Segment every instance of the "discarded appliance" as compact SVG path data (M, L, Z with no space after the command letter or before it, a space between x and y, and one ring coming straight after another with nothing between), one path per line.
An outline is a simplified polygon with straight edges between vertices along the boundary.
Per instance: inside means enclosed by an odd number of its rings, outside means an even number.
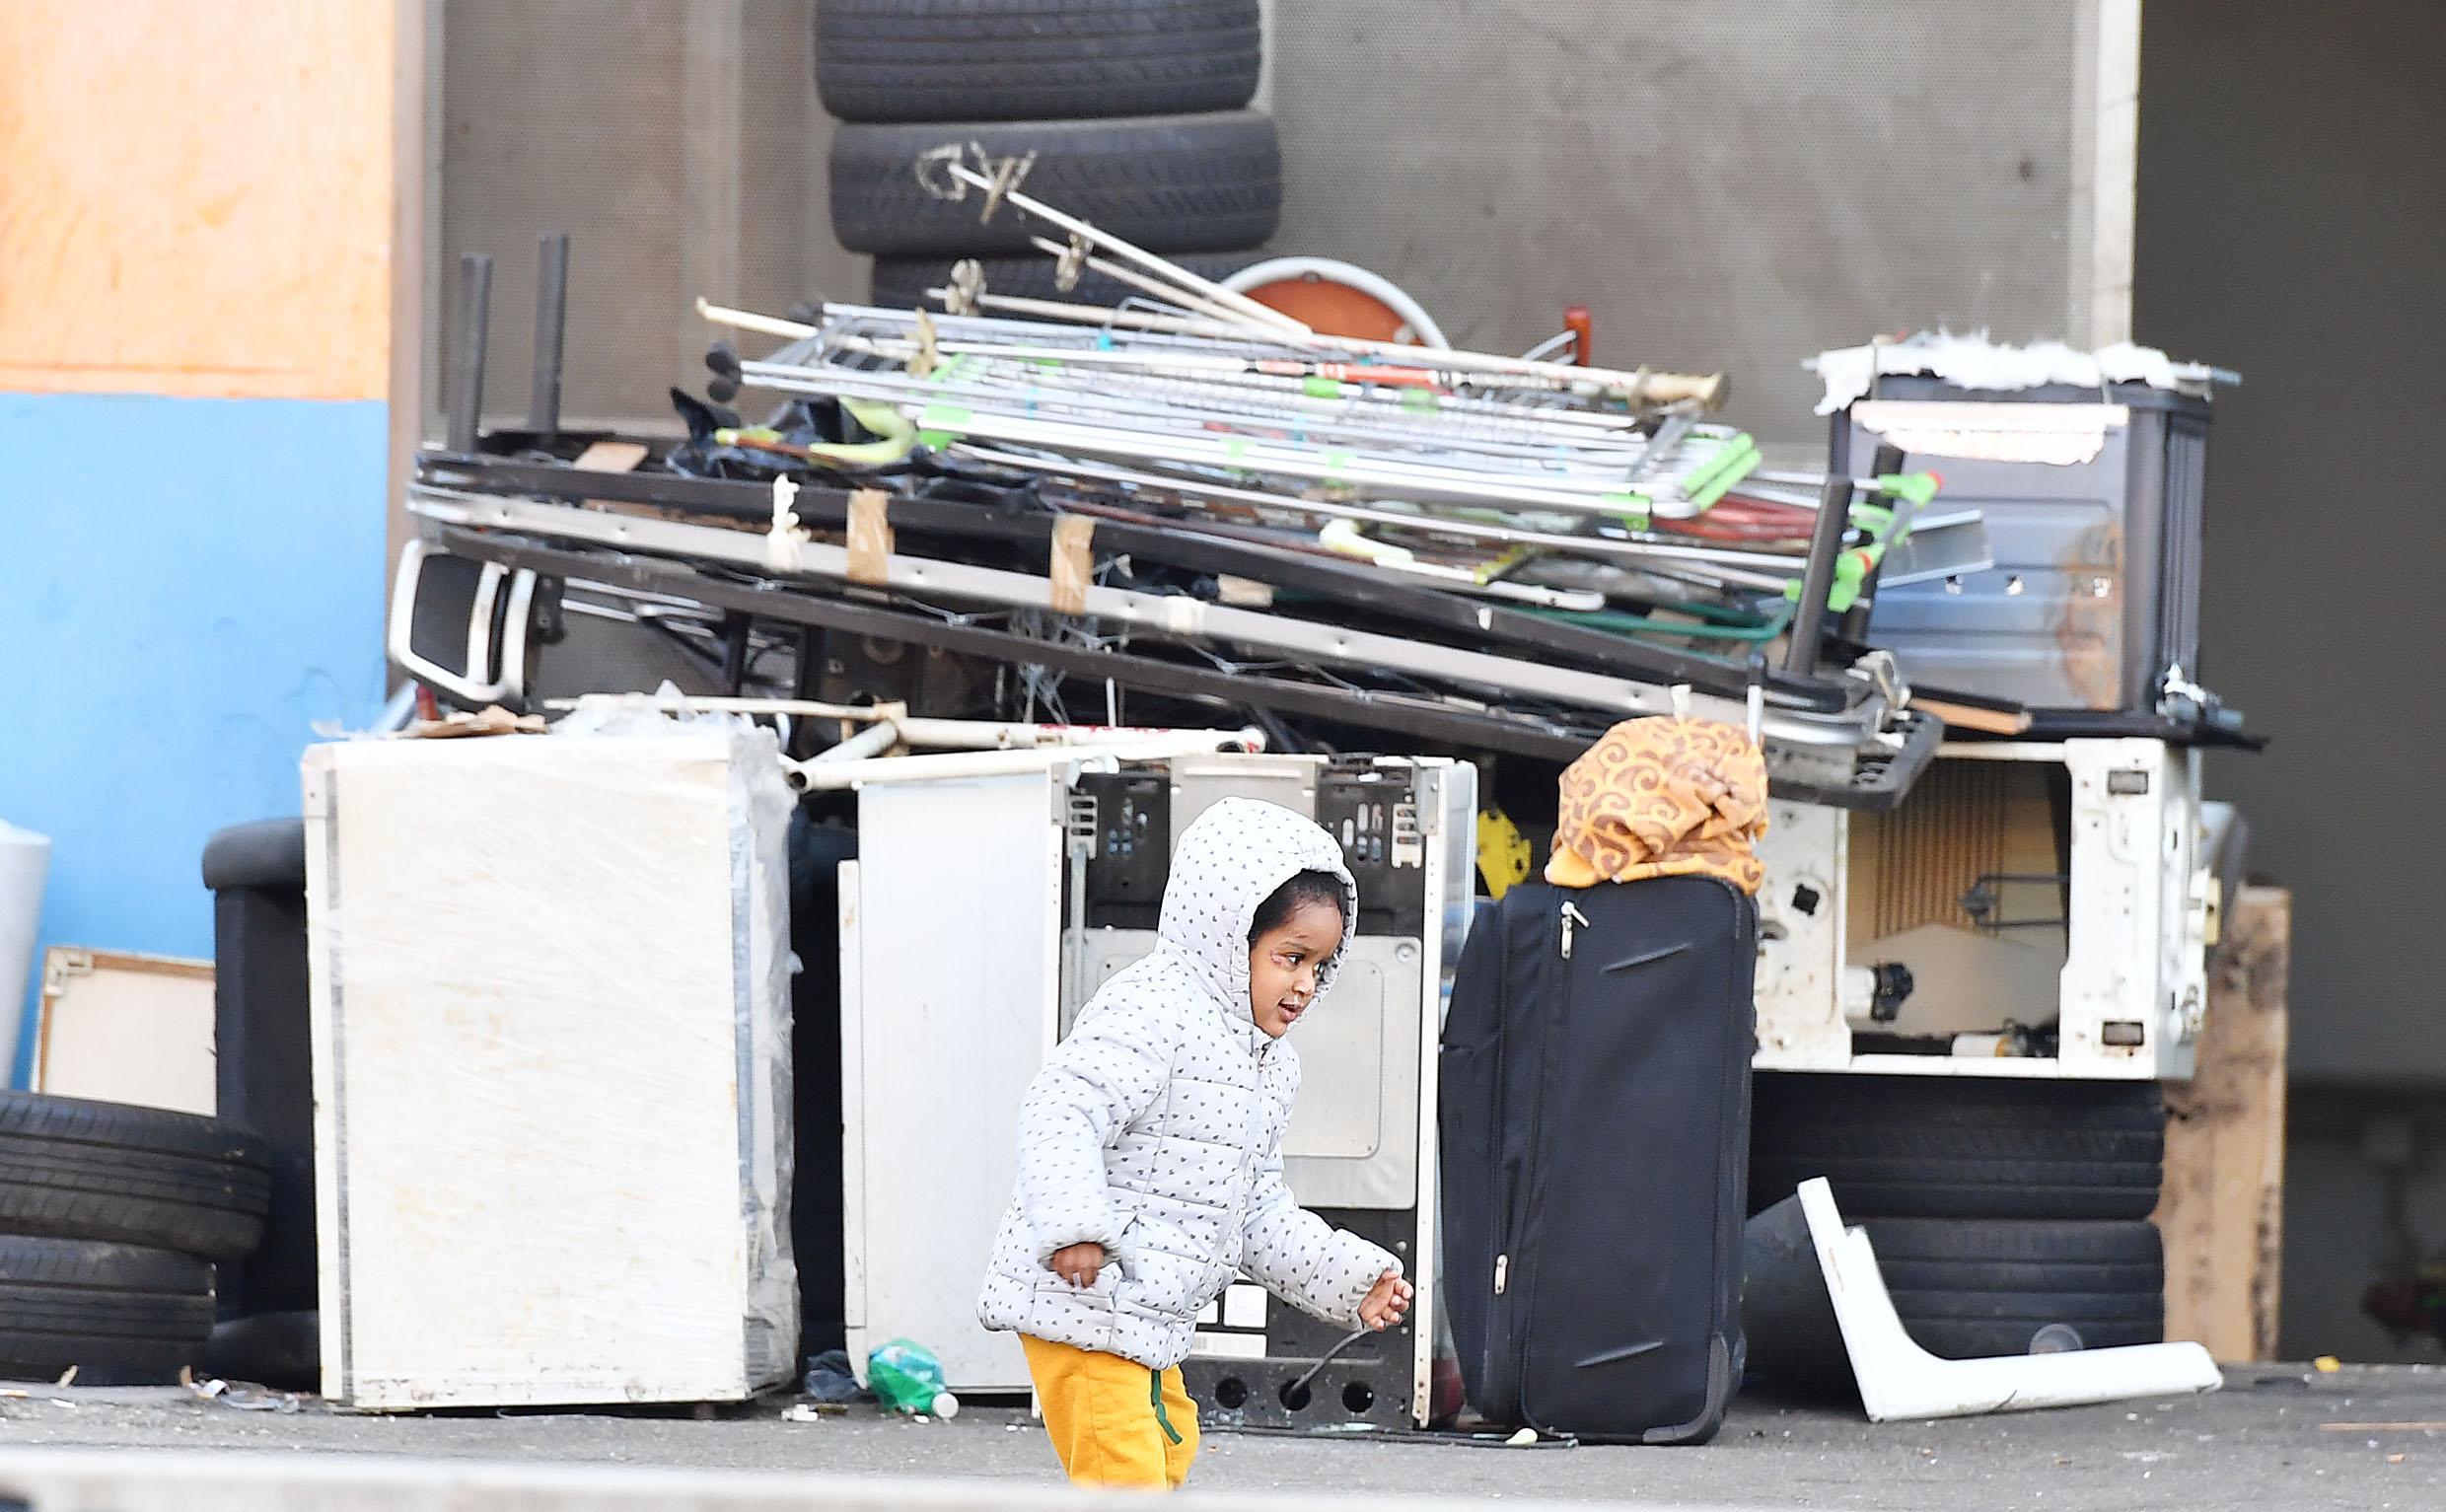
M1862 1229L1845 1227L1826 1180L1802 1182L1796 1195L1754 1220L1754 1251L1770 1259L1751 1280L1745 1310L1753 1356L1767 1374L1823 1376L1830 1363L1846 1358L1866 1414L1874 1422L1925 1419L2200 1393L2218 1389L2223 1379L2206 1350L2195 1342L2172 1342L1970 1359L1939 1359L1909 1338L1888 1293L1871 1241Z
M1436 1040L1443 993L1468 919L1475 773L1451 760L1218 754L1115 761L1091 750L1046 753L1029 773L895 778L893 761L874 761L859 793L860 859L842 869L842 1031L851 1358L900 1332L930 1341L955 1392L1026 1391L1029 1377L1016 1341L978 1327L973 1310L994 1229L1016 1174L1012 1138L1024 1090L1077 1009L1105 979L1150 949L1175 833L1223 796L1259 797L1309 815L1340 839L1361 896L1360 927L1333 992L1298 1033L1306 1087L1285 1142L1285 1176L1297 1199L1402 1256L1418 1294L1409 1325L1353 1341L1246 1283L1234 1285L1199 1324L1184 1378L1210 1421L1293 1427L1355 1423L1394 1429L1430 1416L1440 1246L1435 1217ZM960 949L941 949L942 931L958 928Z
M1976 508L1983 518L1993 561L1928 582L1887 585L1876 597L1867 629L1935 699L1949 691L2015 701L2032 709L2039 738L2144 736L2210 744L2242 741L2240 716L2200 686L2199 606L2206 452L2213 385L2235 376L2125 343L2092 355L2051 343L2015 349L1975 337L1927 336L1822 354L1815 362L1829 386L1822 412L1833 412L1830 467L1835 470L1882 447L1942 474L1947 504Z
M798 1302L788 1237L790 1092L786 830L791 805L772 734L726 720L680 723L648 710L595 718L596 732L453 740L336 742L308 751L305 786L324 1394L345 1406L373 1409L741 1400L797 1375Z
M2206 961L2222 904L2199 801L2201 752L2154 739L2099 739L1949 743L1907 803L1891 815L1860 815L1778 801L1761 847L1772 882L1760 898L1763 922L1758 983L1760 1069L2149 1080L2190 1076L2206 1008Z

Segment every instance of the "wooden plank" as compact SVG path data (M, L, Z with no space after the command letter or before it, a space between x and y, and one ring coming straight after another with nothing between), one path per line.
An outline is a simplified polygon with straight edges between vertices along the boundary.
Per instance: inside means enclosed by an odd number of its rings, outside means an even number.
M2194 1080L2167 1086L2169 1116L2163 1191L2155 1217L2166 1242L2168 1337L2200 1341L2219 1362L2244 1362L2270 1359L2277 1343L2286 1084L2287 1001L2291 898L2283 889L2247 888L2225 909L2223 938L2210 961L2210 998Z

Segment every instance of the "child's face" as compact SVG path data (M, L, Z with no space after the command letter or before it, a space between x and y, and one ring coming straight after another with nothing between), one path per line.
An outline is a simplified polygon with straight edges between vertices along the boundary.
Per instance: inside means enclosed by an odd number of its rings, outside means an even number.
M1308 1008L1317 992L1319 971L1339 947L1344 922L1340 910L1323 902L1311 902L1296 910L1286 921L1257 939L1251 950L1250 972L1253 1016L1258 1027L1270 1038L1280 1038Z

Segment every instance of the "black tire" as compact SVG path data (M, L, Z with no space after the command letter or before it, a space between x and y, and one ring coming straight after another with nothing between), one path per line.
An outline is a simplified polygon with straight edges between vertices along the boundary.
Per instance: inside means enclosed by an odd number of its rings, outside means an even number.
M897 123L970 119L1034 120L1236 110L1247 106L1255 93L1263 54L1259 0L819 0L816 23L816 79L825 108L839 120L856 123Z
M35 1094L0 1092L0 1232L156 1247L211 1260L241 1260L260 1241L269 1195L269 1178L245 1134L221 1120L180 1113Z
M1871 1218L1864 1227L1904 1329L1926 1350L1951 1360L2030 1353L2030 1345L2050 1325L2071 1330L2081 1348L2109 1348L2120 1343L2155 1343L2165 1336L2165 1249L2154 1223L1986 1223L1937 1218Z
M1135 287L1092 270L1083 270L1076 289L1063 292L1055 282L1056 259L1042 255L980 258L988 292L1007 296L1110 306L1143 293ZM948 284L957 257L890 258L875 258L870 286L872 303L890 308L938 310L943 307L925 291ZM1172 258L1196 275L1218 281L1263 258L1263 252L1191 253Z
M214 1326L215 1303L211 1265L191 1257L155 1249L69 1239L0 1236L0 1378L50 1382L74 1367L80 1385L112 1386L165 1384L201 1359Z
M1762 1075L1757 1079L1752 1139L1751 1205L1756 1212L1792 1193L1803 1179L1826 1177L1846 1218L2137 1220L2153 1212L2162 1177L2165 1113L2156 1084L1789 1073Z
M973 191L958 203L937 198L918 182L914 167L921 154L949 143L976 144L994 159L1035 151L1039 156L1020 185L1024 191L1152 252L1246 250L1263 244L1278 224L1282 192L1279 145L1271 118L1253 112L1025 123L844 126L835 134L830 161L831 212L836 239L849 251L885 256L952 256L1030 252L1031 237L1046 230L1007 207L980 223L981 194Z
M2164 1261L2160 1232L2149 1222L2061 1222L1936 1220L1869 1220L1862 1225L1870 1237L1885 1282L1906 1330L1925 1348L1948 1359L2027 1353L2045 1330L2068 1329L2083 1348L2160 1341L2164 1331Z

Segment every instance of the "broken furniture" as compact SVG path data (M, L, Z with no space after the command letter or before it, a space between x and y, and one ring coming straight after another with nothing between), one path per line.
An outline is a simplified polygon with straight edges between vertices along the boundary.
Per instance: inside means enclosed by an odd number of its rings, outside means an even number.
M646 710L596 720L597 733L329 743L309 750L305 771L324 1396L360 1410L743 1400L796 1375L800 1318L788 1238L790 1126L789 958L785 832L791 809L772 735L721 719L683 723Z

